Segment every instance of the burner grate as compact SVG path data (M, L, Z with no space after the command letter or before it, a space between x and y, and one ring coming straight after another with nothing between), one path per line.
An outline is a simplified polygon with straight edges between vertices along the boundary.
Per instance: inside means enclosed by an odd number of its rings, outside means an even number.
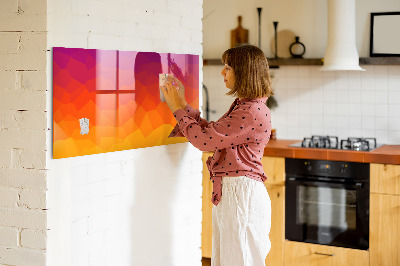
M364 151L368 151L372 149L375 149L377 146L376 138L347 138L349 139L345 139L341 140L341 149L348 150Z
M337 136L321 135L314 135L312 136L303 138L302 142L292 145L298 147L300 146L306 148L314 148L337 149L348 150L363 151L369 151L377 148L376 138L350 137L346 139L342 139L339 144L339 140Z
M304 138L301 145L302 147L315 148L325 148L338 149L338 137L334 136L322 136L314 135L310 138Z

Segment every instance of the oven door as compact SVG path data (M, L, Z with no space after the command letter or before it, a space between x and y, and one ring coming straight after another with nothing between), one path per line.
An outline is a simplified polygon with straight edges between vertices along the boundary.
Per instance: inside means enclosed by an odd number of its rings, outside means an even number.
M309 178L289 177L287 175L286 182L285 233L286 239L296 241L360 249L367 250L369 245L369 187L368 183L354 183L323 181L316 179L311 182Z

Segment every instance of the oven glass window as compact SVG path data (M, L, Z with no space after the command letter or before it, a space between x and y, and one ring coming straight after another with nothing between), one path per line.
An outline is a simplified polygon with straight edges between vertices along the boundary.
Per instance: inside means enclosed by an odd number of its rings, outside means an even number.
M356 191L342 188L317 187L311 186L298 186L297 197L298 209L297 222L299 224L304 224L342 229L356 229Z

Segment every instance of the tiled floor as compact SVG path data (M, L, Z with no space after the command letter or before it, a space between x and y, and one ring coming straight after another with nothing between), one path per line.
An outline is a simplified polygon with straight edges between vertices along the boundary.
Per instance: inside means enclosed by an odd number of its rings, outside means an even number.
M211 266L211 259L209 258L204 258L203 256L202 261L202 266Z

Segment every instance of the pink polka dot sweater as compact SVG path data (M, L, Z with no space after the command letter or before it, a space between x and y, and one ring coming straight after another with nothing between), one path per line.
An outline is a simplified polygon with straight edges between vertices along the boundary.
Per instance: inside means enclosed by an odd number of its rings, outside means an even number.
M235 100L226 114L224 114L217 122L209 122L200 117L200 111L194 109L188 105L183 109L179 109L173 113L178 123L171 133L169 137L186 137L191 144L202 151L214 151L214 155L208 158L207 163L213 185L213 193L211 201L214 205L218 205L222 197L221 181L224 176L245 176L263 182L267 179L263 169L261 162L263 155L264 149L270 139L271 121L270 111L266 105L267 97L263 98Z

